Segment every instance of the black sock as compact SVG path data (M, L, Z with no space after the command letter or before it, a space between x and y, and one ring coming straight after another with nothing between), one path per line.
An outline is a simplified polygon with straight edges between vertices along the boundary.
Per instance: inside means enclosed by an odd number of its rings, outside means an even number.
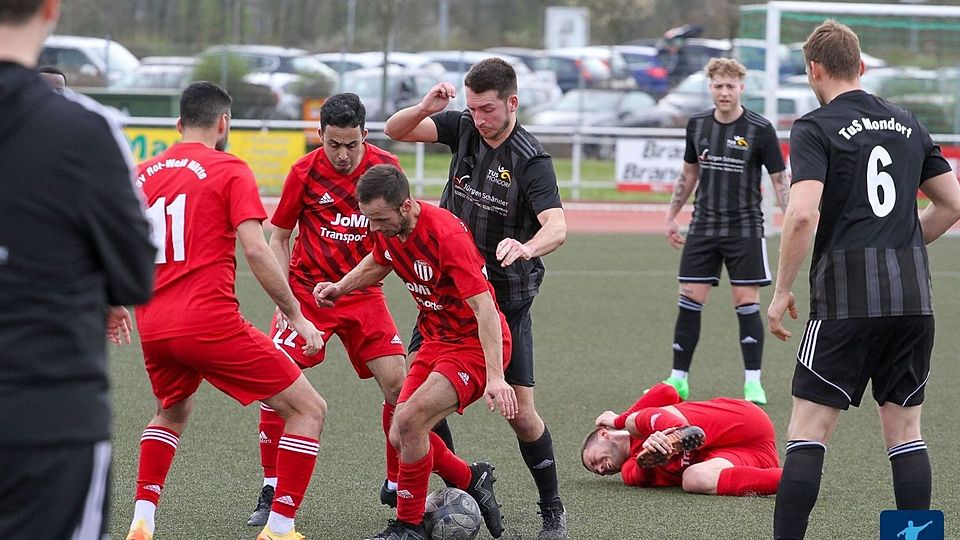
M932 486L932 472L927 448L923 440L916 440L889 448L888 453L892 469L894 493L898 510L928 510L930 505Z
M433 427L432 431L442 439L445 445L451 452L455 453L454 446L453 437L446 418L441 420Z
M788 441L782 474L777 493L774 515L774 537L778 540L804 539L810 514L817 500L821 480L825 449L823 444L815 441L794 440Z
M695 349L699 340L701 325L701 314L703 305L681 294L678 302L679 308L675 328L673 347L674 354L673 361L673 369L683 371L689 371Z
M539 493L540 501L546 503L559 499L557 471L551 434L545 425L544 432L538 440L531 442L525 442L518 440L520 452L533 477Z
M760 312L760 305L755 303L741 305L735 308L738 316L739 324L741 349L745 370L760 370L761 366L764 340L764 330Z

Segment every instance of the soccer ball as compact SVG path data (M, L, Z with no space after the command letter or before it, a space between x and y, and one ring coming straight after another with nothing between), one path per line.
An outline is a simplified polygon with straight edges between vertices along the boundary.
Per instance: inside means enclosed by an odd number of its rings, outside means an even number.
M428 537L433 540L472 540L477 536L480 530L482 519L478 504L469 494L462 490L455 488L442 488L432 493L427 497L425 505L424 524Z

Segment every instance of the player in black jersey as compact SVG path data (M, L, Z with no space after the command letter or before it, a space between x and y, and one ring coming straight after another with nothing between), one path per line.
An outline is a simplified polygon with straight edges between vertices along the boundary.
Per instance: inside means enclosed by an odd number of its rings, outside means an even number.
M921 410L934 335L931 282L925 245L936 239L960 219L960 185L924 126L910 113L863 91L859 82L863 69L858 38L850 28L830 20L813 30L803 48L809 83L823 106L795 122L791 135L792 187L784 224L775 294L768 311L770 331L783 341L792 335L782 325L784 312L797 319L797 306L791 289L816 231L810 274L810 318L798 351L792 390L794 400L783 472L776 501L774 532L776 539L803 538L818 494L826 445L836 426L840 411L859 404L870 379L892 470L897 509L928 509L931 496L931 467L920 429ZM919 188L931 202L918 218L916 194Z
M502 59L490 58L475 63L464 79L467 110L443 112L457 91L449 82L435 85L419 104L402 110L391 116L385 127L386 134L397 141L438 142L449 146L453 154L448 182L441 198L441 206L455 214L470 228L478 247L485 257L488 276L495 289L496 300L508 323L513 338L511 362L504 376L515 390L520 410L509 422L517 436L521 454L537 485L543 525L539 539L567 538L565 511L559 496L555 457L551 435L534 406L533 343L530 309L545 272L541 257L557 249L565 240L566 226L552 161L537 139L519 124L516 117L518 104L516 72ZM415 355L422 338L414 331L409 356Z
M692 116L686 127L686 148L682 172L677 180L666 219L666 236L673 247L683 249L679 271L679 307L673 343L673 369L666 383L674 386L685 400L690 390L687 377L700 333L701 313L712 287L720 283L721 264L726 266L732 288L734 305L739 321L739 336L745 371L744 398L755 403L766 404L766 396L760 380L764 333L759 302L759 287L770 284L761 206L761 165L767 168L774 186L778 205L785 210L788 196L788 180L776 133L770 121L740 105L747 70L736 60L717 57L704 68L715 107ZM695 188L696 194L693 216L686 239L680 234L677 216Z

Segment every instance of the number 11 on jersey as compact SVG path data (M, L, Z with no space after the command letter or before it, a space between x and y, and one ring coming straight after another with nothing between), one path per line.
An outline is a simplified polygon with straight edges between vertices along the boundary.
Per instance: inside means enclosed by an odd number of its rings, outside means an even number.
M168 206L166 202L166 197L160 197L147 209L146 214L152 229L152 239L158 250L154 264L163 264L167 262L166 246L167 236L167 214L171 217L171 231L170 238L173 249L173 262L185 261L184 234L184 220L186 195L181 193L174 198Z

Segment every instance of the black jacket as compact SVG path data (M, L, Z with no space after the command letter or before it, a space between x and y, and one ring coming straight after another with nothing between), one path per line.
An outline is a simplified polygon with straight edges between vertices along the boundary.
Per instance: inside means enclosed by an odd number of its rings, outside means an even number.
M91 101L68 91L67 97L54 93L34 71L17 64L0 61L0 435L0 446L109 439L111 423L106 361L105 316L108 305L127 305L145 302L151 295L155 252L141 202L133 183L133 166L121 130Z

